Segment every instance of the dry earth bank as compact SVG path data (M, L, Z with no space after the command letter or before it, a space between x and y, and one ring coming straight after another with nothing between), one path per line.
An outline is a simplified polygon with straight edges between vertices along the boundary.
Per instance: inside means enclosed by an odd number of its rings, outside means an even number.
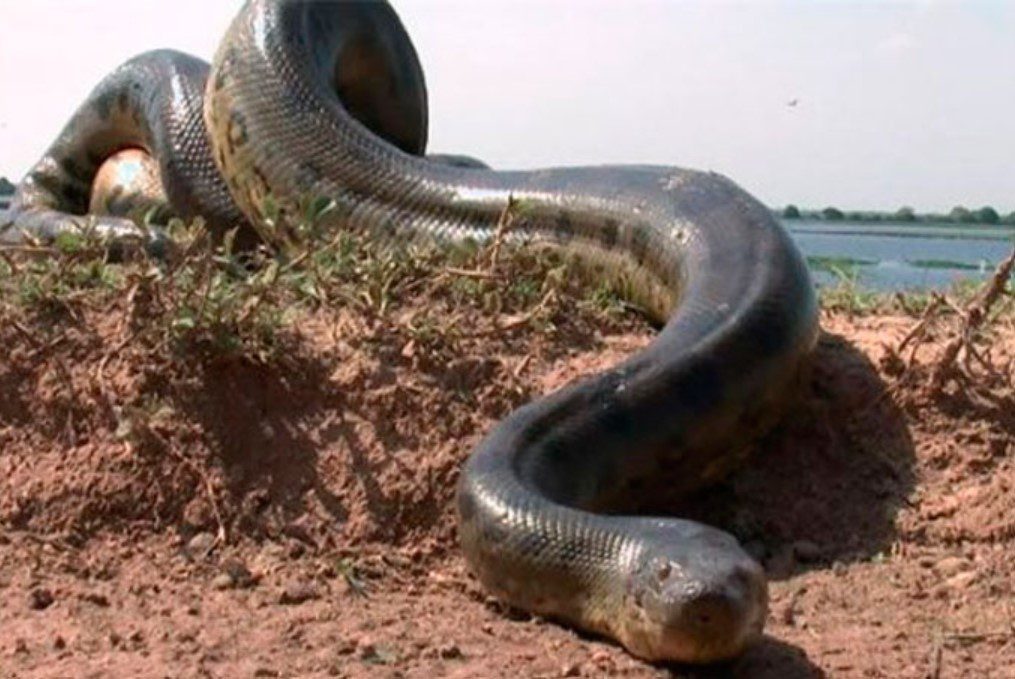
M168 269L143 260L122 266L105 263L87 243L70 243L54 262L8 251L0 262L0 655L0 677L114 676L219 677L548 677L581 676L908 677L1015 677L1015 404L1011 384L1015 337L1011 304L992 316L977 339L995 373L973 365L974 389L953 381L933 390L930 376L953 335L954 317L941 320L897 352L922 313L887 303L867 313L826 310L812 377L783 423L760 444L751 464L719 487L692 498L666 498L662 491L653 507L715 522L738 535L765 564L772 580L772 605L765 641L732 666L703 670L649 667L613 646L495 604L471 580L456 549L451 501L460 463L493 422L531 397L619 359L648 341L652 331L606 288L583 292L566 264L549 257L473 251L450 260L422 250L390 257L351 240L309 257L289 256L272 274L238 275L229 256L212 259L196 248Z

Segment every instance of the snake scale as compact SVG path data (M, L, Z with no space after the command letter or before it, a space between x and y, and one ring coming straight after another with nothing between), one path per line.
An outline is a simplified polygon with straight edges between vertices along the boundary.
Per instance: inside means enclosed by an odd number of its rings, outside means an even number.
M269 220L267 196L284 206L299 196L323 196L335 201L336 224L407 238L420 234L444 240L488 237L509 200L525 200L526 210L517 231L603 262L604 274L632 281L631 295L665 324L649 346L620 364L523 406L494 427L465 463L456 492L460 539L469 567L491 593L514 606L616 639L633 654L652 661L712 662L734 657L760 636L767 612L767 584L762 570L727 533L695 522L625 514L620 510L651 481L663 478L681 492L714 481L742 461L750 446L778 418L815 342L817 323L813 287L799 252L766 208L720 174L657 166L606 166L498 172L467 160L426 158L427 108L424 81L414 48L394 11L383 1L248 0L227 32L211 65L172 50L147 53L128 62L101 82L19 186L0 239L51 238L76 226L89 207L103 164L126 149L142 149L172 211L185 218L202 215L218 234L238 224L250 235ZM116 240L138 232L131 220L106 213L94 218L98 229Z

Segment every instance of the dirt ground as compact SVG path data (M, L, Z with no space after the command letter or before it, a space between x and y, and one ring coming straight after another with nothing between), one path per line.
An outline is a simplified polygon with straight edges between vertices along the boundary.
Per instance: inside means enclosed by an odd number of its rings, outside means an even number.
M456 323L477 330L453 347L399 333L378 320L340 312L303 319L294 350L282 366L239 360L184 360L133 346L122 314L83 310L49 326L0 326L0 670L0 677L684 677L1015 677L1015 416L1009 383L998 402L974 401L953 390L932 396L917 368L933 361L941 343L932 337L915 358L914 379L903 378L888 352L917 321L906 315L826 315L809 385L780 427L761 443L749 466L718 488L668 504L666 509L712 522L734 532L765 565L771 579L771 609L763 642L730 666L702 670L654 667L632 659L616 646L501 606L481 593L456 550L451 500L460 463L494 421L532 396L617 360L647 342L651 332L635 321L560 320L549 332L484 332L482 321L464 315ZM995 328L993 361L1010 367L1015 353L1015 327Z

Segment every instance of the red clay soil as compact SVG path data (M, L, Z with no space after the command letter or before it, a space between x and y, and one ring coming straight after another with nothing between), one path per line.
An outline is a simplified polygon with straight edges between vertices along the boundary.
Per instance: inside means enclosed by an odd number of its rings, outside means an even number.
M472 580L456 548L451 500L460 463L493 422L534 395L613 362L647 341L650 332L630 321L602 323L591 317L559 322L551 332L474 333L475 339L446 352L438 343L423 348L387 324L342 313L307 318L284 365L157 356L127 342L122 316L83 311L45 335L40 327L0 328L4 356L0 368L0 677L683 677L1015 677L1015 410L975 403L954 390L932 396L924 378L902 379L887 353L916 321L905 316L827 317L809 385L783 424L760 444L751 464L717 489L663 504L663 508L719 524L739 536L770 572L772 601L765 639L738 662L709 670L646 666L614 645L497 605ZM1015 355L1015 329L997 328L994 361L1001 365ZM931 363L937 349L932 339L917 357L917 366ZM483 327L477 319L462 317L461 327Z

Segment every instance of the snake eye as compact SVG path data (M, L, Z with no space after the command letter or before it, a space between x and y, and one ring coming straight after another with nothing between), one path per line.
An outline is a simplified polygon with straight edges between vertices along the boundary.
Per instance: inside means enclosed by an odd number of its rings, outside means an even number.
M671 572L671 564L667 561L666 561L658 565L656 572L656 576L659 581L664 581L670 576Z

